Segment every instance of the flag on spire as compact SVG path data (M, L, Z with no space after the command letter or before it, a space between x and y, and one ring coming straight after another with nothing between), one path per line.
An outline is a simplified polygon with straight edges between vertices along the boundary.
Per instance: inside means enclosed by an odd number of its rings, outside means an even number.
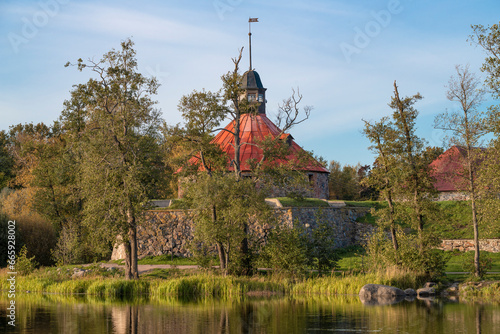
M249 18L249 21L247 22L259 22L258 19L259 18Z

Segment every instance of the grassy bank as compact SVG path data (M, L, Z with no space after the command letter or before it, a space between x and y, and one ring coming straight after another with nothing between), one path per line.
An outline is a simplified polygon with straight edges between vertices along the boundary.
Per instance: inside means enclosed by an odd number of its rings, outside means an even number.
M25 292L39 292L61 294L87 294L105 298L130 297L146 295L159 299L175 296L189 298L207 297L228 298L238 298L247 294L252 295L289 294L322 294L326 295L339 294L357 294L363 285L371 283L387 284L403 288L418 288L423 281L408 273L396 272L388 272L373 274L337 274L325 277L306 279L264 274L251 277L244 277L222 276L217 274L185 272L178 270L162 270L165 278L157 278L159 275L143 275L141 279L136 281L125 281L119 274L103 276L97 272L90 272L86 277L74 278L64 274L56 274L52 268L40 269L29 275L16 277L16 291ZM0 274L0 289L5 291L9 289L6 272Z

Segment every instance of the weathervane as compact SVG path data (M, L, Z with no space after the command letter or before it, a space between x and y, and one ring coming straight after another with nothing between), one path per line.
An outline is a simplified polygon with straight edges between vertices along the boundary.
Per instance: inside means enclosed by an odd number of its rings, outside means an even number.
M254 22L259 22L258 19L259 18L249 18L249 37L249 50L250 62L250 66L249 70L252 71L252 61L251 44L251 23Z

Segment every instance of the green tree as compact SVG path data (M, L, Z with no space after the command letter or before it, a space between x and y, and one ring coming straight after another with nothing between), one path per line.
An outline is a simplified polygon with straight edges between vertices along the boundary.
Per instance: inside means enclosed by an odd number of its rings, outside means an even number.
M125 268L125 279L137 279L137 225L148 201L148 188L154 182L150 175L156 175L158 148L159 111L154 108L156 102L151 99L159 86L155 78L147 78L137 72L137 63L132 41L128 39L121 43L121 49L108 52L98 62L90 59L86 62L78 60L77 67L81 72L87 68L96 74L96 78L92 78L85 84L77 85L72 93L72 100L67 102L63 117L63 125L78 130L78 147L81 158L80 165L84 222L93 227L95 234L100 234L111 241L120 234L126 250Z
M404 265L400 239L397 232L397 222L407 222L417 231L418 237L420 257L424 256L434 240L430 235L424 234L424 226L425 220L430 218L435 210L431 201L434 191L433 180L430 175L429 164L434 150L425 147L425 141L416 135L416 120L419 112L414 108L414 104L422 98L419 94L409 97L401 98L395 81L394 84L394 94L389 105L393 110L392 117L385 117L377 122L365 122L364 134L373 145L369 147L376 155L376 160L374 166L365 182L376 189L388 207L375 210L374 214L379 217L381 225L390 229L392 242L392 250L383 255L396 264Z
M0 133L0 190L8 186L8 182L14 177L14 161L8 150L9 145L9 141L8 134L3 129Z
M256 189L254 182L248 178L237 179L236 175L223 172L213 172L212 174L204 173L197 175L196 182L192 182L187 185L186 200L194 211L196 225L195 230L195 243L211 246L217 245L220 267L223 272L229 272L237 274L248 274L248 265L253 262L252 249L258 248L258 243L250 229L263 222L270 223L274 220L270 207L265 203L265 192L260 189ZM249 248L246 253L241 251L241 243L245 238L249 243Z
M478 193L476 180L482 152L476 147L480 145L481 140L489 131L485 113L478 110L484 99L484 92L480 87L480 83L476 76L469 71L469 66L464 67L456 65L456 76L449 79L447 97L451 102L457 102L460 106L460 110L455 112L445 112L435 117L435 128L443 130L451 133L448 139L449 144L463 147L465 150L465 158L462 162L462 170L457 171L458 175L463 176L455 187L467 193L470 201L472 215L471 219L474 232L475 266L475 275L480 276L480 270L479 235L477 200Z
M497 231L500 218L500 203L498 197L500 189L500 107L497 103L488 107L487 116L487 123L493 135L493 139L489 143L486 154L479 173L478 184L478 188L481 200L479 210L483 225ZM470 38L471 43L480 47L486 52L486 57L480 70L488 75L485 80L486 87L496 101L500 98L500 24L494 24L486 27L482 25L472 25L473 32ZM477 262L474 260L476 268Z
M416 120L419 112L415 109L414 104L422 98L418 92L415 96L401 98L399 94L396 82L394 82L394 94L389 105L393 110L392 119L395 132L394 148L398 166L396 178L397 180L396 195L403 203L407 203L411 205L410 216L410 220L413 226L417 229L421 243L421 251L424 244L423 236L425 219L432 211L433 206L431 200L435 191L430 171L428 156L426 153L425 141L416 135ZM405 219L406 215L401 218Z
M361 189L359 172L361 165L354 166L348 165L342 166L338 161L332 160L329 166L330 175L328 179L328 184L330 192L330 198L346 200L359 200L361 197Z
M363 132L373 145L369 147L376 155L374 167L371 171L370 176L364 181L370 186L375 188L380 194L387 204L387 209L384 208L377 210L376 215L380 217L383 224L389 226L393 247L396 252L398 249L398 245L396 231L396 224L394 196L396 185L397 187L396 170L398 169L397 160L395 156L395 145L396 131L392 123L385 117L377 122L372 122L364 121L365 125Z

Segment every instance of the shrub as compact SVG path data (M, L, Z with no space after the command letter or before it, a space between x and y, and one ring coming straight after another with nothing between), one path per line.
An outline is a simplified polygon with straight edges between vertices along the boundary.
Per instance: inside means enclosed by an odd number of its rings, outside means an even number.
M442 275L446 266L447 258L442 251L435 249L436 243L436 239L430 236L424 237L422 241L422 249L420 249L420 241L416 235L404 233L401 229L397 230L396 234L399 246L397 251L392 247L392 242L387 235L382 229L378 229L376 233L372 234L369 238L366 245L366 250L369 266L372 271L388 268L392 266L396 266L402 269L416 272L425 273L431 277L437 277Z
M38 264L35 260L35 256L34 256L30 258L27 257L27 250L26 246L23 246L16 257L16 271L22 275L27 275L31 273L35 270L38 265Z
M56 246L52 251L52 255L58 266L78 263L81 258L82 254L81 241L79 237L78 232L75 226L72 225L68 227L67 226L63 227L60 233Z
M321 217L316 217L317 224L311 231L307 244L307 253L310 266L315 269L320 273L334 269L336 267L339 257L335 248L335 239L336 231L328 224L321 220ZM321 211L319 211L317 215L321 216Z
M208 269L215 265L215 260L216 255L214 250L204 243L193 238L189 245L189 249L193 255L194 260L196 264L205 269Z
M483 279L487 272L487 271L491 269L493 264L492 258L485 252L481 252L479 262L479 279ZM464 271L469 272L472 276L475 272L475 265L474 261L475 251L470 251L462 254L462 267Z
M307 241L305 236L302 232L295 228L292 229L285 226L278 226L272 230L268 236L267 243L263 248L260 254L258 263L262 266L271 267L274 273L302 274L306 271L308 259L306 255L307 253Z

